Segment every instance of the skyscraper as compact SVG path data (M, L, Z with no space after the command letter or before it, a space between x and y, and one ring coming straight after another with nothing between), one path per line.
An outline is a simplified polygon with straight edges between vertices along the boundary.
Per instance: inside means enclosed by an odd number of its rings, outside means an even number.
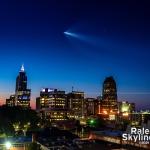
M108 77L104 80L103 84L102 97L100 108L101 108L101 113L107 115L108 115L111 119L113 115L117 114L118 110L117 101L117 92L116 83L113 77L111 76L109 77Z
M25 107L30 107L30 98L31 90L29 89L27 89L27 78L26 73L24 69L24 68L23 64L20 70L19 74L16 79L16 83L15 96L15 105L17 105Z
M19 74L16 79L16 90L14 91L23 91L27 89L27 78L24 68L24 67L22 64Z

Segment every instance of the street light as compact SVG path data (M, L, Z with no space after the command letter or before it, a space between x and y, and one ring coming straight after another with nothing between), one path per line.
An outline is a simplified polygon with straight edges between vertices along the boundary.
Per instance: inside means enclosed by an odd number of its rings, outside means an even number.
M108 113L105 109L103 112L104 115L107 115Z
M5 144L6 149L9 150L11 148L11 144L8 140Z
M90 121L90 124L93 124L94 122L94 120L92 118Z

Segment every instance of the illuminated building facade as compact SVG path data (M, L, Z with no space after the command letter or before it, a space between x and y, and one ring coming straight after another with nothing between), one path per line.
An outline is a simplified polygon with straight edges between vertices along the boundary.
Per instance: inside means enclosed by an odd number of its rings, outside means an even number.
M98 114L98 111L99 103L98 99L92 98L85 98L84 103L84 116L88 116L86 117L90 116L94 116Z
M118 112L117 94L116 82L115 81L113 77L111 76L109 77L108 77L104 80L103 87L102 95L102 99L100 103L100 112L105 115L109 117L110 120L114 120L116 116L116 115Z
M62 109L58 108L60 109L54 108L42 108L40 112L41 114L42 112L42 115L45 119L51 121L49 122L55 121L59 121L68 119L67 118L67 114L68 110L66 109Z
M65 109L67 104L65 91L60 91L56 89L43 88L40 92L40 98L39 96L36 100L36 107L37 109L48 108Z
M135 125L140 126L143 124L149 123L148 122L149 119L150 121L150 110L142 110L140 111L136 111L132 113L130 119L131 117L130 121L131 119L131 125L137 126Z
M15 94L10 96L10 98L8 99L6 99L6 105L11 106L21 106L25 108L30 108L30 100L31 90L29 89L27 89L27 78L26 73L24 69L24 68L23 64L20 70L19 74L16 79L16 85Z
M132 114L133 112L134 114L135 108L135 104L134 103L130 103L126 101L120 101L122 102L118 102L118 117L119 121L126 120L124 119L129 120L131 120Z
M15 95L11 95L9 99L6 99L6 105L9 106L15 106Z
M70 111L70 113L69 117L72 118L80 119L81 118L84 116L84 92L74 91L70 92L72 93L68 93L67 97L68 103L67 102L68 106L68 107Z
M30 105L30 100L31 90L29 89L27 89L27 78L26 73L24 69L24 66L22 65L21 69L18 76L17 76L16 80L16 84L15 97L15 105L24 107L28 107L29 109Z
M40 97L37 97L36 100L36 109L38 110L44 108L49 108L50 100L50 93L51 89L47 88L43 88L40 92Z
M135 104L134 103L130 103L126 101L121 101L123 102L118 102L118 107L119 113L123 113L121 114L126 113L133 113L131 112L135 111Z
M36 109L40 111L44 116L47 119L51 121L61 120L65 120L67 116L67 98L65 92L66 91L60 91L56 89L43 88L40 92L40 97L36 98Z

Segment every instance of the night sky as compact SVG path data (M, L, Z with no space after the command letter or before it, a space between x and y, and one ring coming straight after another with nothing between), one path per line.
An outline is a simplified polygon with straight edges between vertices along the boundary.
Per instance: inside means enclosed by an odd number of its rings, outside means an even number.
M74 90L80 90L85 92L86 96L95 97L101 95L102 85L105 77L113 75L117 83L118 93L118 100L124 100L136 103L137 108L150 108L150 8L150 3L146 0L139 1L129 0L108 1L106 0L102 2L93 0L34 0L1 0L0 3L0 97L1 103L12 94L15 92L15 81L22 64L24 64L28 79L28 87L32 89L32 106L34 105L35 97L39 96L40 89L44 87L56 88L70 92L73 85ZM67 36L64 34L65 30L76 35L77 36Z

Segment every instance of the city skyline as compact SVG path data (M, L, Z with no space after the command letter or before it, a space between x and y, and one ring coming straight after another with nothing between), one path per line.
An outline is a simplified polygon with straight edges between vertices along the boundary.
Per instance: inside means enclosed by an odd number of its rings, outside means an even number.
M123 2L115 1L104 2L90 1L54 1L46 1L42 2L33 0L22 2L12 2L8 0L0 4L0 34L0 48L1 52L0 59L0 97L1 103L12 94L14 93L15 85L15 79L20 69L21 64L24 63L28 78L28 84L31 91L31 98L33 103L40 92L41 88L56 88L70 92L72 87L76 90L84 91L87 97L94 97L99 96L102 92L102 84L106 76L114 76L117 83L118 95L118 101L125 100L130 102L134 102L138 108L150 108L150 70L149 68L150 64L149 60L150 52L149 38L150 33L149 26L150 25L149 18L150 11L149 8L149 2L144 1L142 4L136 1L127 1ZM63 32L69 32L78 36L66 36Z
M60 89L58 86L57 89L62 90L63 90L67 93L69 94L71 91L75 91L84 92L84 93L85 95L85 99L88 98L98 98L98 97L103 95L104 86L103 84L107 81L105 80L109 80L111 79L115 81L113 78L113 76L106 76L103 81L102 84L102 88L99 94L95 95L95 97L93 96L88 95L88 94L87 92L86 94L84 90L78 90L74 89L73 85L70 90L66 91L65 89L67 88L63 89ZM30 101L30 104L31 108L35 109L36 107L36 98L41 94L39 93L43 90L41 89L49 88L53 90L57 88L55 87L42 87L37 93L39 94L34 96L36 97L32 97ZM27 79L27 75L24 79L24 76L22 82L21 80L22 84L23 82L22 86L20 82L21 87L20 85L21 88L25 88L24 90L26 89L27 83L27 81L25 81L25 85L24 86L24 82L23 80L26 80ZM19 74L21 73L25 73L26 75L26 71L24 67L24 64L22 64L20 68ZM120 99L119 97L118 101L129 101L127 100L129 99ZM6 100L8 97L3 101L4 102L0 101L2 102L1 105L6 103ZM17 79L18 81L18 77L17 75L16 86L15 86L16 88L18 83ZM8 96L14 96L14 92L13 92L13 95L12 93ZM137 110L141 109L140 107L136 107ZM116 91L117 93L116 94L120 95L120 93ZM129 100L131 102L134 102L136 105L136 102L132 101ZM31 90L31 96L32 94L32 88ZM116 86L116 90L117 90L117 85L114 86ZM144 109L146 109L146 106L145 108L141 107ZM16 91L15 88L14 89L15 92Z

